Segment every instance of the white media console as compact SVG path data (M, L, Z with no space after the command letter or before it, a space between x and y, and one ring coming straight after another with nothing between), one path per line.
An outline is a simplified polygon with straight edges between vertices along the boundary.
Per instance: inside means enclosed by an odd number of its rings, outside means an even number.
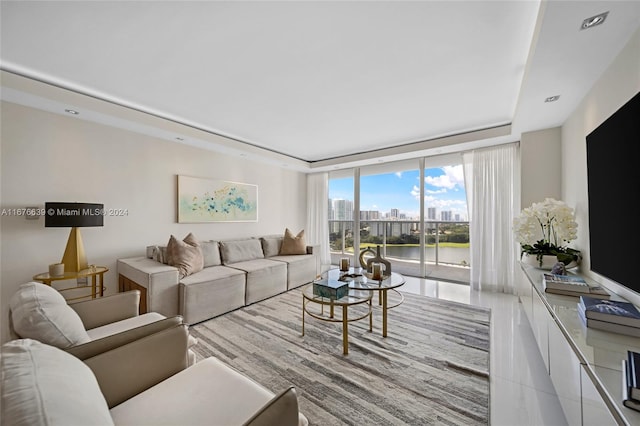
M546 271L522 264L520 272L518 294L531 327L541 354L559 399L569 425L591 425L595 426L612 425L640 425L640 412L629 409L622 404L622 360L626 358L628 349L640 352L640 338L587 328L579 317L577 310L578 297L545 293L542 282L542 274ZM624 300L613 293L611 300ZM589 284L596 284L585 278Z

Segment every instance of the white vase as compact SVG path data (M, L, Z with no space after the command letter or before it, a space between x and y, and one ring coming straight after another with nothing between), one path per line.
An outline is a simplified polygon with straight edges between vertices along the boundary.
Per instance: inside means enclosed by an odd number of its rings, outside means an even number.
M555 255L543 255L541 264L535 255L530 255L526 253L522 255L522 262L526 264L534 267L540 269L547 270L551 270L556 263L559 262ZM577 266L577 261L573 261L566 265L566 269L573 268Z

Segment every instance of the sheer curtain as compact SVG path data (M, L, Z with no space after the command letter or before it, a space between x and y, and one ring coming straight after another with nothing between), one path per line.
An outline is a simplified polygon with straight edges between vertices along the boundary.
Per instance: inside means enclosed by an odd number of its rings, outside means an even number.
M515 293L515 269L517 262L517 246L512 229L512 222L519 209L519 145L515 143L475 150L463 154L465 185L467 189L470 227L471 265L471 288L477 290L510 293Z
M309 238L307 242L310 245L320 245L320 261L322 266L331 264L329 241L328 206L328 183L329 175L325 171L324 173L307 174L307 227Z

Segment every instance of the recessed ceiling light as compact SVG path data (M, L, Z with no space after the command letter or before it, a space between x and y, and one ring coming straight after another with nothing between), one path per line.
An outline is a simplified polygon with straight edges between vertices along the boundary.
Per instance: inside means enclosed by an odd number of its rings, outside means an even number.
M582 30L591 28L598 25L602 24L605 20L608 15L608 11L598 15L585 19L582 24L580 29Z
M560 97L560 95L554 95L556 96L551 96L546 98L545 101L546 102L553 102L557 101Z
M69 109L65 109L65 113L66 112L73 115L79 115L79 112L75 110Z

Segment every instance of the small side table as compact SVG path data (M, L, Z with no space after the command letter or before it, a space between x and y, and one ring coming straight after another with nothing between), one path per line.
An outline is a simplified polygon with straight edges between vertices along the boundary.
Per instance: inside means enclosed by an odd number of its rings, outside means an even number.
M82 270L78 272L66 272L60 276L52 276L47 272L38 274L32 277L34 281L39 281L47 285L51 286L53 281L76 280L79 278L91 277L91 294L89 295L77 297L71 299L67 299L68 301L72 300L81 299L91 296L92 300L96 298L99 293L101 298L104 294L104 275L109 269L102 266L98 266ZM82 288L75 286L57 290L60 292Z

